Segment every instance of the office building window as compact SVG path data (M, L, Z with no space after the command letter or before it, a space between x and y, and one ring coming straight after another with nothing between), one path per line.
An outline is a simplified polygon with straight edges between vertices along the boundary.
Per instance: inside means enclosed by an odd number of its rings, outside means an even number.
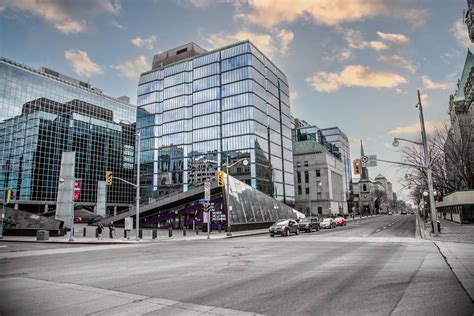
M298 194L301 195L302 195L302 189L301 185L298 185Z
M308 166L308 161L304 161L304 166Z
M316 177L320 177L321 175L320 170L317 169L316 172Z
M309 172L307 171L305 171L305 183L309 183Z
M306 191L306 195L309 195L310 193L309 187L308 187L304 190Z
M297 162L296 165L297 167L301 167L301 162Z
M301 173L299 170L297 173L297 183L301 183Z
M318 206L318 214L320 215L324 214L322 212L322 207Z

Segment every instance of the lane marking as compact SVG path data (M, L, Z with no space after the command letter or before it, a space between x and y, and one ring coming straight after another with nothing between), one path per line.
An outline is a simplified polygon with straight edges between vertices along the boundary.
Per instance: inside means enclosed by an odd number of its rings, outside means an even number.
M9 246L0 246L0 248L4 248Z
M384 226L383 229L386 229L387 227L388 226Z
M0 255L0 259L13 258L27 257L31 256L52 255L70 253L77 253L84 252L105 250L116 249L120 249L132 247L136 247L136 244L126 245L119 245L114 244L110 245L102 245L85 247L67 248L60 248L40 250L36 250L16 252L2 253Z
M380 232L380 229L377 229L376 232Z

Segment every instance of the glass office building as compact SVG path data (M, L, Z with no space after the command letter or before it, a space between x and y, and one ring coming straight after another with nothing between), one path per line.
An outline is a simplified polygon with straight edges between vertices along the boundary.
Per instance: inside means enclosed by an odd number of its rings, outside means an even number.
M141 135L141 184L143 188L142 196L150 200L177 191L187 191L191 186L202 185L202 181L215 178L215 172L223 167L226 160L231 164L245 157L251 163L246 166L238 164L229 169L229 173L252 187L287 203L294 203L294 190L289 92L286 76L248 40L207 52L193 43L187 44L154 56L153 68L141 75L138 88L137 128Z
M98 88L93 88L87 83L73 79L46 68L36 70L1 57L0 62L0 179L2 188L9 188L13 190L12 204L20 209L35 212L55 209L62 151L76 151L75 178L81 181L81 193L75 205L93 208L97 201L97 189L98 181L105 181L105 170L113 170L114 175L133 182L135 178L134 165L136 108L124 99L117 99L104 95ZM124 208L133 203L134 191L129 185L116 181L107 190L107 205L110 210L114 208ZM0 190L2 200L4 190Z

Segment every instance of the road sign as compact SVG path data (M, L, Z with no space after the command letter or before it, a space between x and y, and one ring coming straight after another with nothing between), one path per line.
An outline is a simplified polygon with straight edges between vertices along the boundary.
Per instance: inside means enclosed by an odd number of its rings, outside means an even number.
M200 199L199 201L198 199L198 204L209 204L209 200L204 199Z
M133 218L131 217L127 217L125 218L125 222L124 229L127 230L132 230L133 228Z
M366 156L362 156L360 160L363 167L373 167L377 166L377 155L368 155Z
M211 184L209 181L205 181L207 182L204 182L204 199L209 201L210 200Z
M210 213L206 212L204 213L203 214L203 223L208 223L208 221L209 223Z

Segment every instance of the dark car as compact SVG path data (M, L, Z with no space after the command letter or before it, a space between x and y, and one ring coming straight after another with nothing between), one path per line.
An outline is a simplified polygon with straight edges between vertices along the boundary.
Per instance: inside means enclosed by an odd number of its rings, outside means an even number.
M315 231L319 231L320 227L320 225L318 219L314 218L304 218L300 220L298 224L300 232L301 231L310 232Z
M101 216L96 216L91 218L88 221L88 225L94 225L96 224L104 218Z
M289 236L292 232L296 235L298 235L300 231L299 228L298 224L295 220L291 219L287 219L283 220L279 220L269 228L269 232L271 237L273 237L277 234L281 235L282 236Z

